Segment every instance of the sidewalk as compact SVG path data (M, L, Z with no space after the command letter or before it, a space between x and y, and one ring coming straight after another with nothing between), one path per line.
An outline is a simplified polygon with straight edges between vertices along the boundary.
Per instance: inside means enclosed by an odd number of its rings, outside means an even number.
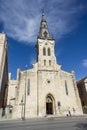
M70 117L69 115L68 117L66 116L53 115L48 115L44 117L39 117L31 118L27 118L24 120L39 120L37 121L46 119L49 120L59 119L57 118L61 119L64 118L62 119L66 118L64 119L69 118L79 118L79 117L83 118L87 118L87 114L82 114L84 115L75 115ZM0 118L0 122L14 121L24 121L20 118L16 119L8 118L2 117L4 118Z

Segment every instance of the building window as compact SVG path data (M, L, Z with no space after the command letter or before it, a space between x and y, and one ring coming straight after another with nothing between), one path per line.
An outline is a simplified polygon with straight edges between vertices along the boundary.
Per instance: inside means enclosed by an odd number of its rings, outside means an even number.
M49 66L51 66L51 60L49 60Z
M46 66L46 60L44 60L44 66Z
M30 93L30 79L28 79L27 90L27 95L31 94Z
M67 82L65 79L65 87L66 95L68 95L68 91Z
M43 51L43 55L46 55L46 48L44 46Z
M61 105L61 102L59 100L58 102L58 107L62 106Z
M51 55L50 48L48 48L48 56L50 56Z

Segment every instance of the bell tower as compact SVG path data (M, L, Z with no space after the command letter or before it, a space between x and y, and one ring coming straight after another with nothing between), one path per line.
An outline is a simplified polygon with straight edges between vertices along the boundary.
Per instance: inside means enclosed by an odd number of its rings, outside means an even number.
M39 33L37 41L37 60L39 69L43 70L47 70L54 69L54 67L56 64L56 59L54 51L54 45L55 43L53 37L51 37L48 29L47 22L43 11L42 15L42 19L41 20Z

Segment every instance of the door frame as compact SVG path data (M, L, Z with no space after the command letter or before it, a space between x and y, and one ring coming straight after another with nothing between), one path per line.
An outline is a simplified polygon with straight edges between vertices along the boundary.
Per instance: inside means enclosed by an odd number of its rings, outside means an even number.
M51 113L51 115L55 114L55 100L53 96L51 95L53 94L47 94L46 99L46 103L45 101L46 107L46 115L50 115ZM48 109L50 109L49 112L47 112L47 103L49 108ZM47 99L48 98L50 99ZM48 100L48 101L47 102L47 100ZM51 103L52 103L52 104L51 105ZM50 107L51 107L52 108L50 108Z

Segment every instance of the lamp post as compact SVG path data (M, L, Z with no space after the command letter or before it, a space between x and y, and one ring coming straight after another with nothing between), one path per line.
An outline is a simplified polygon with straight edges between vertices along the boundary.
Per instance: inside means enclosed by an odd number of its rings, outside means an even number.
M22 103L18 104L22 106L21 111L21 119L24 120L23 109L24 104L23 100L23 96L21 102Z
M21 113L21 118L23 121L23 100L22 98L21 103L22 108Z

